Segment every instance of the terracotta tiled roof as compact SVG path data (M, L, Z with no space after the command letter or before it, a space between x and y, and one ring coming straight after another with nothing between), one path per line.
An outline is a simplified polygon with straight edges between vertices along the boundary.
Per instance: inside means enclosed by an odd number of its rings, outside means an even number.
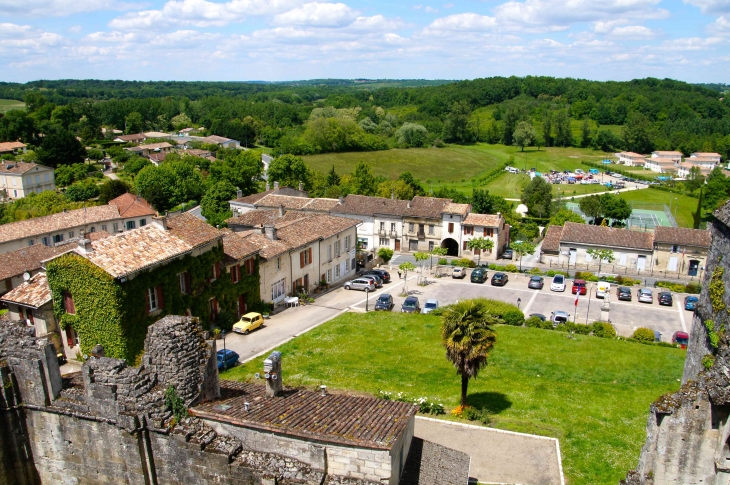
M23 174L37 167L48 169L48 167L40 166L34 163L20 162L3 162L0 166L0 173Z
M244 204L254 204L268 195L273 194L290 196L297 197L308 197L308 193L289 187L285 186L277 189L273 189L235 199L233 202Z
M19 142L0 142L0 152L11 151L24 148L26 147L26 144Z
M691 154L690 158L699 157L712 157L716 158L722 156L718 153L712 152L696 152Z
M4 295L1 300L35 308L38 308L51 300L51 292L47 282L46 274L42 272L33 276L28 280Z
M165 160L167 153L162 152L160 153L153 153L148 156L151 161L159 163Z
M360 223L360 221L353 219L324 215L314 214L291 221L286 221L275 224L278 238L284 240L289 246L293 248L302 246L318 239L324 239L328 238ZM353 247L356 242L352 241Z
M548 253L553 253L557 254L559 252L560 244L560 240L563 230L563 226L558 226L552 225L547 228L545 236L544 236L541 248L543 252Z
M312 200L306 197L298 197L274 194L269 194L254 204L257 208L260 207L277 208L282 206L288 210L300 210Z
M146 149L152 151L156 149L171 148L173 148L171 144L167 142L161 142L159 143L147 144L139 146L138 148Z
M622 152L615 154L618 156L623 156L631 158L646 158L646 156L644 155L633 152Z
M147 132L143 134L148 138L168 138L172 136L171 134L162 132Z
M713 216L723 223L727 226L730 226L730 201L728 201L720 208L713 212Z
M141 198L129 193L125 193L116 198L109 201L109 204L117 207L121 217L126 218L146 216L154 216L156 213L145 199Z
M206 143L216 144L220 144L232 141L236 141L225 137L215 135L211 135L209 136L205 137L200 141L202 141Z
M406 428L418 409L412 404L395 401L386 401L370 397L359 397L342 394L329 394L323 398L318 392L301 389L294 390L286 389L281 396L270 398L266 396L264 386L257 383L234 382L221 380L221 398L189 409L192 415L232 423L249 428L295 436L317 441L384 450L390 450ZM224 411L219 407L224 404L231 407ZM244 403L249 403L249 410L245 411Z
M646 250L653 250L653 234L646 232L633 231L626 229L614 228L569 222L566 222L560 240L561 243L575 243L600 246L605 247L613 247Z
M691 156L693 157L684 158L684 163L692 163L690 164L699 163L716 163L716 159L710 156Z
M495 227L500 227L505 220L499 215L482 214L470 213L466 218L463 223L463 225L472 226Z
M676 151L654 151L653 154L656 154L662 156L683 156L682 152Z
M339 199L319 198L314 198L309 200L311 201L304 207L304 210L323 211L327 212L339 205Z
M278 211L274 210L260 210L251 210L241 215L227 219L226 222L229 226L233 225L237 225L251 227L257 227L274 224L278 217Z
M196 247L210 243L221 238L222 234L219 230L206 223L189 213L172 214L167 217L167 226L170 234L184 241L192 247Z
M94 224L121 218L117 206L109 205L102 206L95 206L63 212L16 222L0 225L0 243L20 239L37 236L41 236L75 227Z
M126 142L132 142L136 141L145 140L146 136L142 133L137 133L139 134L120 135L114 139L119 139Z
M672 160L656 158L647 158L646 160L646 164L654 164L660 166L666 166L671 167L675 165L675 162Z
M20 275L26 271L31 272L41 268L41 262L61 253L65 252L73 248L76 243L71 243L53 247L49 247L42 244L37 244L3 254L0 254L0 280Z
M233 261L237 261L246 257L256 254L259 249L255 242L253 240L242 237L233 232L226 232L223 238L224 253L227 258Z
M412 199L409 207L405 208L404 216L430 218L441 218L441 215L447 205L452 202L451 199L447 199L430 197L417 196Z
M689 246L709 248L711 243L711 235L709 231L697 229L668 227L656 226L654 233L654 243L661 243L672 244L682 246Z
M260 257L269 260L286 252L291 248L284 241L278 240L271 240L269 239L259 231L252 230L250 231L235 233L237 237L245 238L258 248Z
M470 204L458 204L454 202L447 204L443 210L443 213L452 214L458 214L464 216L468 214L471 208Z
M345 197L343 203L335 206L331 212L343 214L373 216L377 214L384 215L402 216L407 208L408 201L388 198L364 196L362 195L350 194Z

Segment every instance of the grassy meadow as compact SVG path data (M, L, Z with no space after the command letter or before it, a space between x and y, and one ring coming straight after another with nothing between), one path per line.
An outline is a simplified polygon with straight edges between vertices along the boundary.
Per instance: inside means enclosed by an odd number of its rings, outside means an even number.
M676 215L676 219L679 226L693 228L694 219L693 215L697 210L698 199L680 194L649 188L644 190L624 192L620 193L620 197L634 204L634 208L641 209L643 205L646 209L657 210L662 210L661 204L665 204L671 208L671 212ZM677 208L675 213L675 198Z
M566 477L570 485L614 484L636 465L645 437L645 428L650 403L663 394L678 389L686 351L579 335L567 340L565 333L519 327L497 326L498 341L489 359L489 364L469 386L469 404L493 413L492 427L559 438ZM440 318L435 316L376 312L367 314L347 313L277 348L283 353L283 378L286 386L305 386L313 388L325 383L329 388L376 395L380 390L404 393L410 397L424 397L442 403L449 410L459 404L460 381L440 344ZM222 374L223 379L249 380L263 368L262 357Z
M18 109L25 109L25 103L21 101L5 99L0 99L0 113L4 113L11 110Z

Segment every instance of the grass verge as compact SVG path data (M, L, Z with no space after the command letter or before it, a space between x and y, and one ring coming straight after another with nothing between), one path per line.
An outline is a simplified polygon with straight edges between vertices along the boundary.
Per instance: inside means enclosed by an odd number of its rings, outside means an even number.
M568 339L564 333L518 327L497 326L498 342L489 360L489 365L469 387L469 404L494 413L493 427L560 438L565 472L570 484L614 484L636 465L645 436L645 426L650 403L661 395L678 389L685 356L685 351L585 336ZM375 394L380 390L403 392L412 397L427 397L451 408L459 404L460 380L444 355L439 336L440 318L431 316L390 313L347 313L279 347L283 354L283 378L287 386L315 386L325 384L332 388ZM221 378L243 380L250 379L263 368L263 357L224 373Z

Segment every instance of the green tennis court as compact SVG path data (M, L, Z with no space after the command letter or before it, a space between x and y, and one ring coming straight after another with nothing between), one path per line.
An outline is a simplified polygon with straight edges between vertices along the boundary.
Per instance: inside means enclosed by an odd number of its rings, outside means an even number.
M662 210L640 209L634 208L630 218L625 221L625 228L639 230L651 230L658 226L671 227L677 227L676 222L672 221L671 214L666 210ZM570 202L565 204L567 208L584 218L587 222L591 219L581 211L578 203Z

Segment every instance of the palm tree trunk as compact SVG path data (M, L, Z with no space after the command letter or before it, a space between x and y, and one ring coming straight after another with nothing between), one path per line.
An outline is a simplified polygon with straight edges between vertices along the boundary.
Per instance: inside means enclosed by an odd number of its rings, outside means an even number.
M466 405L467 394L468 388L468 381L469 377L465 374L462 374L461 379L462 377L461 390L461 405L464 406Z

